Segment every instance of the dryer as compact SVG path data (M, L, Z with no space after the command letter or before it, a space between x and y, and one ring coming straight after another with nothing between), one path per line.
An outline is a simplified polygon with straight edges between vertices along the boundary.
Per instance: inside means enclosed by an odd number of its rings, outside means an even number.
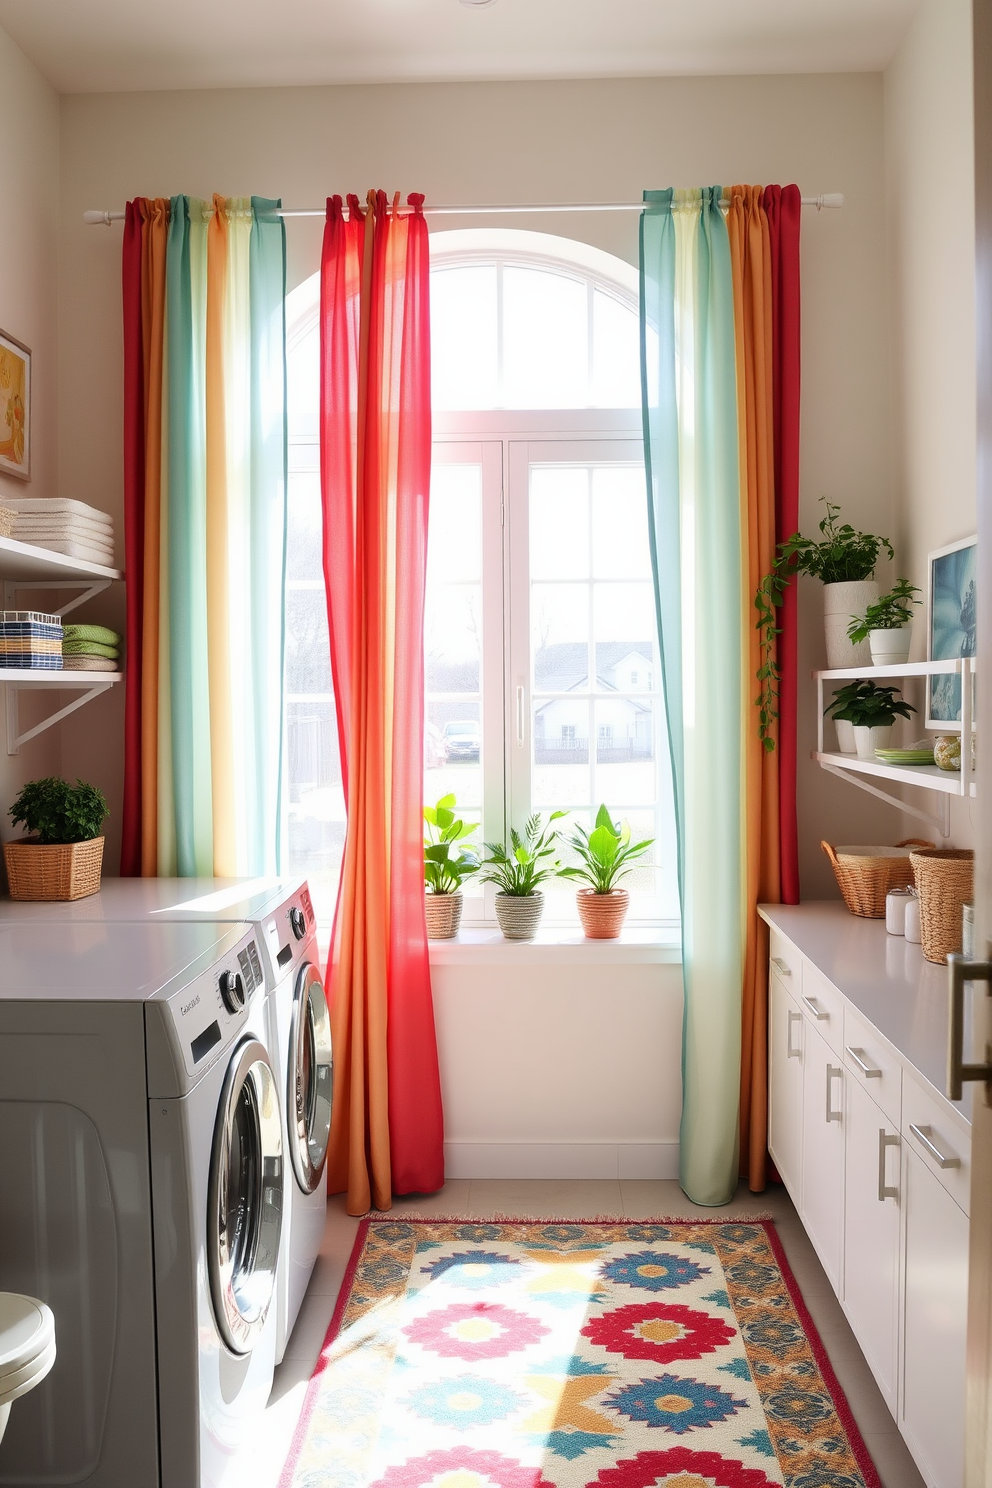
M253 970L263 976L268 994L268 1046L281 1083L285 1142L283 1236L276 1278L276 1364L282 1360L321 1246L326 1220L326 1185L324 1178L333 1091L333 1061L328 1007L320 972L315 914L305 877L242 879L103 878L100 893L69 903L47 904L7 901L0 902L0 926L12 922L103 922L250 923L257 930Z
M50 921L45 927L0 923L0 1288L28 1293L51 1305L60 1337L56 1363L47 1379L17 1404L0 1453L0 1484L18 1488L61 1482L108 1488L232 1488L244 1482L246 1450L271 1388L275 1351L275 1278L281 1237L284 1164L279 1084L269 1056L264 985L249 969L258 958L257 934L245 926L159 922L138 924Z

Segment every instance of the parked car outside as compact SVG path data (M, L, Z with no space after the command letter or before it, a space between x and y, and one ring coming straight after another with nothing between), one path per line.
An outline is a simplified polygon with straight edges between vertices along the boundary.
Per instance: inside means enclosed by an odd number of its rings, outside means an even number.
M447 750L444 736L439 728L434 724L426 722L424 732L424 760L426 768L436 768L446 763L447 757Z
M480 756L481 735L479 722L473 720L449 721L444 727L444 740L448 762L460 760L478 760Z

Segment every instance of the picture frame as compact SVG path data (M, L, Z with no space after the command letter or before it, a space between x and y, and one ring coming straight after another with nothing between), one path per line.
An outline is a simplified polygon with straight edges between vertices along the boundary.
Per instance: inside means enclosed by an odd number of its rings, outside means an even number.
M927 610L927 657L928 661L960 659L976 655L977 538L972 536L934 551L928 555ZM961 677L951 673L928 677L925 727L946 732L961 732Z
M31 352L26 345L5 331L0 330L0 474L27 481L31 478Z

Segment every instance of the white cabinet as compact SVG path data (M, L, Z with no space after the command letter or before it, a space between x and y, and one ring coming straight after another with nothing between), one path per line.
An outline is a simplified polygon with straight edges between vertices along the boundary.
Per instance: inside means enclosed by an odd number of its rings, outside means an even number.
M768 1149L797 1209L801 1210L803 1067L803 1017L780 975L773 969L770 975L769 1035L770 1039L769 1122Z
M804 1029L801 1207L800 1214L826 1273L838 1295L842 1294L842 1261L844 1194L845 1071L841 1060L808 1019Z
M844 1236L844 1310L894 1418L897 1412L900 1212L900 1140L897 1128L853 1076L849 1076L847 1089Z
M901 1426L921 1471L936 1488L963 1488L965 1367L969 1221L920 1157L909 1150L904 1167L906 1222L905 1259L904 1384Z

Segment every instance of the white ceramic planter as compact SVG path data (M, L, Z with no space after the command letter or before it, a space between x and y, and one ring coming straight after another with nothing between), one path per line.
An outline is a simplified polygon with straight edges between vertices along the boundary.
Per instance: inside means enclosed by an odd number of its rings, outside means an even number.
M853 724L846 720L834 720L837 738L838 750L843 753L854 754L856 749Z
M853 726L857 757L873 759L876 749L888 747L892 730L891 726L873 727Z
M907 662L909 658L913 623L909 622L902 626L895 628L870 630L868 638L873 665L901 665Z
M873 580L843 582L824 585L824 627L828 668L849 667L871 663L871 651L867 638L854 646L846 633L853 617L863 615L868 605L879 598L879 584Z

